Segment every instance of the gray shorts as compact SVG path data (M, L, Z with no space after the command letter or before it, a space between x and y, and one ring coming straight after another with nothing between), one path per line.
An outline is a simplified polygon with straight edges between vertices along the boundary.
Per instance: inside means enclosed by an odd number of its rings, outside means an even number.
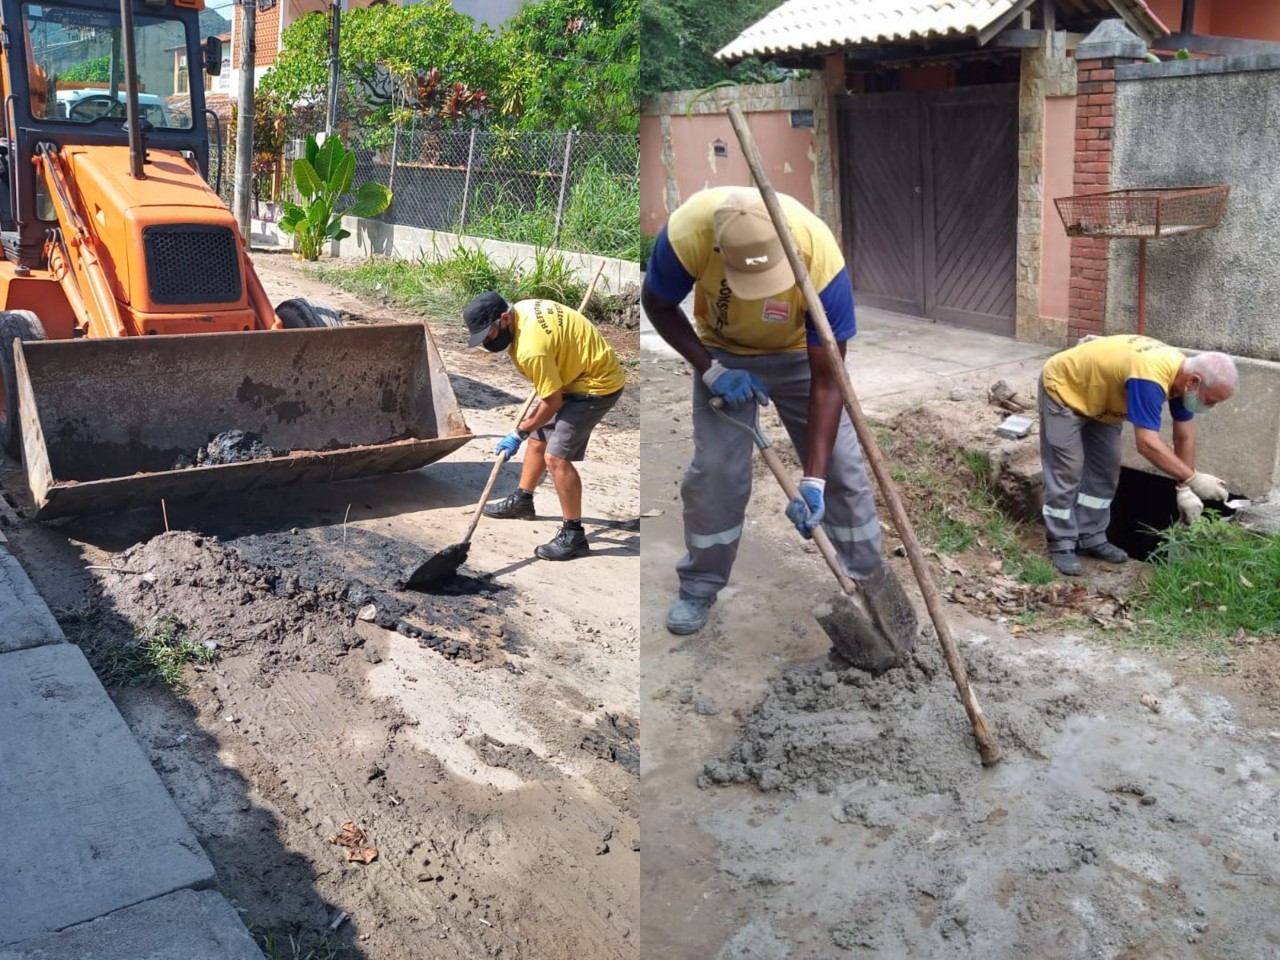
M576 394L565 394L562 406L548 423L533 432L532 436L547 443L546 454L574 462L583 461L591 433L594 428L617 402L623 391L619 389L612 394L600 396Z

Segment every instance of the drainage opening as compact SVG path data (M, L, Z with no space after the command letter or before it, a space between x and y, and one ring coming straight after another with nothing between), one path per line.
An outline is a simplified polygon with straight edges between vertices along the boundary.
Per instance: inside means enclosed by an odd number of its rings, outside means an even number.
M1175 483L1172 478L1129 468L1122 468L1119 484L1112 504L1110 523L1107 533L1108 540L1125 550L1131 558L1145 561L1162 541L1161 532L1179 521L1176 499ZM1235 512L1221 504L1209 502L1204 506L1206 515L1215 513L1228 516Z
M1119 484L1112 504L1110 523L1107 533L1110 542L1122 548L1134 559L1145 560L1161 541L1159 533L1177 521L1179 516L1176 501L1175 482L1169 477L1152 474L1136 469L1122 468Z

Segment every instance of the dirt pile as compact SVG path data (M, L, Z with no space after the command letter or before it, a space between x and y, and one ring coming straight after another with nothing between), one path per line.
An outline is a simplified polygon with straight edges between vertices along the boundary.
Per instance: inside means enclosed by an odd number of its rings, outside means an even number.
M455 576L442 583L443 595L408 598L387 589L405 567L423 559L422 552L360 529L346 531L321 528L316 531L254 534L229 543L185 531L163 534L118 554L102 577L95 601L85 610L66 616L62 622L72 639L92 650L102 643L131 643L148 621L176 614L183 638L229 651L249 642L266 649L265 665L300 664L319 669L363 643L354 627L359 619L413 638L445 656L481 662L502 643L505 627L490 616L495 608L492 598L466 593L481 582ZM463 638L450 635L459 624L482 627Z
M263 443L257 434L237 429L221 432L191 456L183 455L174 462L173 469L180 470L200 466L208 466L266 459L285 454L289 451L277 451Z

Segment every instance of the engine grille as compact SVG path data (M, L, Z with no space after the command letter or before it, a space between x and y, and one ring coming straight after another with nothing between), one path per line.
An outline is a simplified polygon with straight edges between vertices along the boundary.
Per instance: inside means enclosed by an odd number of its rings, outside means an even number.
M151 299L156 304L195 304L236 302L241 298L242 277L233 230L225 227L193 225L161 225L143 228L143 237Z

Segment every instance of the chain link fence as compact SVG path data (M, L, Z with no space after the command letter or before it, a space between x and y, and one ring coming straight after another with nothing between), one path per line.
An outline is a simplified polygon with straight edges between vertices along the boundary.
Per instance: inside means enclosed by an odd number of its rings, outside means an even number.
M382 182L393 191L392 206L378 219L395 224L634 260L642 259L639 207L639 136L582 132L538 132L425 129L391 124L378 126L343 124L344 142L357 153L356 185L366 181ZM255 217L278 221L281 201L292 199L291 161L303 150L306 134L324 127L317 117L292 115L285 120L281 149L260 154L255 161ZM224 173L221 192L229 204L234 190L234 125L225 124Z

